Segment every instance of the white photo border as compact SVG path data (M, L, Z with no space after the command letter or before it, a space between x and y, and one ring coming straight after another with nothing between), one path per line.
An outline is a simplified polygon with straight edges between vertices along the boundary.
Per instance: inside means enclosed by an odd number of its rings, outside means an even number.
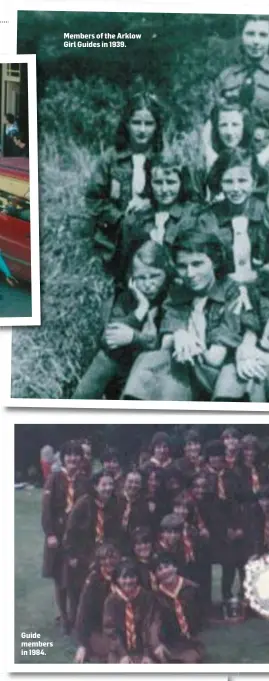
M134 425L147 424L160 426L160 415L156 413L133 414L124 412L110 412L106 417L101 413L94 413L88 414L75 412L70 409L60 413L55 410L51 412L33 410L30 414L24 410L4 410L3 431L3 440L5 448L6 475L2 477L2 508L5 508L9 523L5 525L3 543L7 548L3 561L6 567L5 578L0 586L3 590L3 611L5 615L4 647L6 655L6 668L8 672L25 673L62 673L121 674L178 674L181 666L177 664L165 665L154 664L150 665L139 664L129 665L83 664L22 664L14 662L15 638L14 588L15 580L14 569L15 563L14 540L14 494L14 435L15 425L24 424L32 425L39 424L80 425L129 424ZM212 674L211 681L216 681L216 674L223 674L227 675L231 673L269 673L269 664L217 664L184 665L182 673L183 681L185 675L190 673L196 675L198 680L198 674ZM162 415L161 426L177 424L192 425L227 425L227 414L219 414L200 416L187 414L177 415L166 413ZM263 416L253 416L250 423L249 415L236 414L228 416L229 425L267 425L269 420Z

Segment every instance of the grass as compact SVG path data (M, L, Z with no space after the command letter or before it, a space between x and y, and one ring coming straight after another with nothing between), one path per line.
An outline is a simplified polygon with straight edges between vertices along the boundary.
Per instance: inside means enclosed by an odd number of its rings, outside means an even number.
M40 490L15 491L15 557L16 561L15 584L15 663L56 663L61 664L74 662L75 642L70 638L63 636L54 621L56 614L53 593L53 586L50 580L42 579L41 572L43 545L43 537L40 525L40 510L41 494ZM239 625L210 628L204 631L201 636L205 644L207 652L207 663L223 664L234 663L264 664L268 663L268 645L269 625L267 621L255 617ZM21 632L36 632L40 634L42 641L51 641L54 646L46 649L46 656L23 657L20 653ZM219 569L214 570L214 587L215 595L219 594Z
M88 149L76 146L71 139L67 139L65 149L60 152L53 134L42 138L39 157L40 178L41 298L42 326L15 330L13 336L12 379L12 396L26 398L69 398L78 380L89 364L95 352L102 328L102 319L101 312L104 300L108 299L112 290L111 280L105 276L100 262L92 253L91 240L85 214L84 196L85 188L91 173L93 158Z

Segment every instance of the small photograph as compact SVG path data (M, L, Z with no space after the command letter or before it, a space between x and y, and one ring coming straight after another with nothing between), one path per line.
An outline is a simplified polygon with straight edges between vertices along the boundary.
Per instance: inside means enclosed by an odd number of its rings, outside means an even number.
M37 140L35 56L23 57L9 57L10 62L0 60L0 326L40 324L39 301L39 253L37 189Z
M174 409L205 408L210 402L215 410L248 403L250 411L269 401L269 15L204 14L123 12L45 11L18 11L18 53L31 48L36 52L38 71L38 115L40 138L40 171L42 287L42 328L13 332L12 399L68 401L72 407L116 406L120 399L125 409L140 402L142 408Z
M268 591L269 550L269 425L134 425L99 424L93 425L15 424L15 620L14 671L26 671L26 665L61 665L75 664L81 672L86 664L97 665L96 670L117 671L117 664L147 665L142 671L161 671L159 665L169 665L166 670L175 671L179 664L187 665L186 669L223 670L229 665L244 665L243 671L251 671L251 665L268 665L269 604Z

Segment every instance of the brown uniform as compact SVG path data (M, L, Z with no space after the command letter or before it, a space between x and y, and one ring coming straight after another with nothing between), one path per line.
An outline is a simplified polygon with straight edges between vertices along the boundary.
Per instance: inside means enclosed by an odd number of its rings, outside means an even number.
M120 519L121 530L120 534L123 550L129 549L130 535L137 527L144 527L146 526L151 528L152 522L151 516L146 499L142 495L142 494L129 503L124 493L118 500L117 502Z
M93 570L87 578L80 597L76 621L76 632L79 645L83 646L87 649L86 660L101 662L106 662L108 653L108 640L103 633L103 615L104 603L110 592L111 582L109 579L105 578L101 571Z
M77 563L75 567L71 567L73 577L71 581L77 585L77 588L80 592L92 561L95 549L98 544L98 533L97 529L98 513L98 509L96 501L93 497L88 494L80 498L74 507L68 519L65 535L64 542L65 549L68 559L76 559ZM103 510L103 535L101 541L107 539L117 541L119 533L119 524L116 498L112 497Z
M65 471L61 470L53 473L48 477L43 491L42 506L42 527L46 538L45 539L43 561L43 570L42 572L44 577L52 578L63 586L66 579L66 575L63 545L63 538L69 513L68 492L68 480ZM73 500L74 504L88 490L89 482L87 478L83 473L79 473L74 479L73 487L74 491ZM58 548L50 548L47 543L47 537L51 535L56 536L58 541Z
M158 632L160 627L160 623L158 611L153 594L141 587L137 595L131 602L134 616L135 626L135 644L131 647L128 646L128 640L126 628L126 601L113 591L106 599L104 607L103 631L110 641L109 655L108 662L119 662L123 656L129 656L133 658L134 662L139 662L144 655L152 657L153 653L158 644Z
M199 625L200 615L197 594L198 596L198 587L194 583L179 577L181 587L175 598L162 591L160 586L157 592L156 597L160 611L161 622L160 637L160 643L165 644L166 652L167 662L185 662L184 656L188 650L191 656L193 653L193 661L201 661L203 653L203 646L194 636ZM180 614L176 609L177 601L180 605Z

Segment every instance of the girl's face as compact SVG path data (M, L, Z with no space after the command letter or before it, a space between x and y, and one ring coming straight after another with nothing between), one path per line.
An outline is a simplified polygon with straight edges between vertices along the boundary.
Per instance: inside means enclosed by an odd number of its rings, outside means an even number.
M82 443L82 446L81 444L84 454L84 455L87 460L91 460L92 456L92 445L89 443Z
M141 560L147 560L150 558L152 550L152 546L150 542L146 542L142 541L141 542L137 542L134 547L134 552L137 558Z
M155 471L151 472L148 478L148 490L151 494L155 494L159 488L160 486L160 482L156 475Z
M135 473L129 473L126 478L125 483L125 490L129 497L134 497L140 492L142 484L142 480L140 475L141 474L133 472Z
M169 529L165 529L161 531L161 538L164 542L165 544L168 548L172 548L176 545L179 538L179 534L177 530L173 528Z
M159 294L163 288L166 280L166 276L165 272L161 269L154 267L150 265L146 265L138 258L134 258L132 279L137 288L150 302L154 300Z
M220 456L211 456L210 458L209 456L209 461L210 469L211 467L214 471L219 472L223 469L224 463L224 457Z
M160 563L156 571L156 576L159 583L165 585L170 583L174 581L177 575L177 571L176 567L172 564Z
M120 558L120 554L116 551L112 553L110 553L102 558L101 558L100 563L101 571L102 569L109 574L112 574Z
M129 120L128 127L129 132L130 144L135 150L141 150L141 152L149 147L152 142L153 137L156 130L156 122L152 114L148 109L145 108L140 110L135 111Z
M113 491L113 480L111 476L107 475L103 475L99 480L95 488L97 492L98 496L102 502L106 502L111 498Z
M151 185L154 198L159 208L164 210L177 201L181 184L180 177L176 171L168 171L160 167L153 167L151 174Z
M237 206L243 205L252 193L254 188L254 179L252 175L250 167L246 165L247 166L237 166L229 169L222 175L221 186L222 190L226 198L232 205Z
M195 293L199 293L208 289L212 286L215 280L215 276L213 264L210 258L204 253L190 253L186 251L179 251L176 256L176 263L177 273L180 279L182 279L187 288Z
M250 59L259 61L267 54L269 46L269 21L260 19L262 20L249 20L246 24L243 31L242 38L242 42L244 50L246 54Z
M115 457L115 459L111 459L104 462L104 468L107 473L114 477L120 470L120 466L118 461Z
M180 493L182 486L178 478L172 476L168 478L166 482L166 487L167 491L172 493L174 497L179 491Z
M160 443L154 447L154 456L158 461L162 461L167 459L169 457L170 451L168 446L167 443L163 442L164 443Z
M227 435L223 438L223 440L224 446L227 452L231 452L238 451L240 443L240 442L239 438L231 434Z
M244 125L243 114L239 111L233 110L235 111L220 111L219 115L218 126L218 130L219 136L224 146L229 149L233 149L237 147L240 143L243 137Z
M254 131L253 140L253 144L256 155L257 154L265 148L269 143L269 128L258 126L257 126Z
M120 588L127 597L129 597L136 591L138 584L138 580L136 576L137 575L124 576L124 572L118 579L118 584Z
M183 524L187 521L188 515L188 510L185 504L178 504L173 508L173 512L178 516L180 522Z
M202 500L204 498L206 490L206 481L204 478L200 478L196 480L195 480L192 491L193 497L198 501Z
M198 442L187 442L184 448L184 454L187 460L194 465L199 463L199 457L201 450L201 444Z
M244 446L242 453L243 455L244 462L247 466L251 466L253 465L255 460L256 454L255 448L250 445L246 445L248 446Z
M75 452L70 452L69 454L65 455L64 460L64 464L66 469L69 475L70 474L74 473L79 469L81 462L81 457L76 454Z

